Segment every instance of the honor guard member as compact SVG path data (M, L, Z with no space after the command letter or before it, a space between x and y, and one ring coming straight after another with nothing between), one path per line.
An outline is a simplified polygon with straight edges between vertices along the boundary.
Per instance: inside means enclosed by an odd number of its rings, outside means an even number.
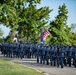
M42 53L43 49L41 45L39 49L40 60L40 64L42 64L43 58L43 54Z
M54 46L51 46L50 55L50 63L52 67L53 62L53 58Z
M65 55L65 51L63 47L61 47L59 51L60 53L59 52L60 56L60 63L62 69L64 66L64 61Z
M46 49L46 45L45 47L44 45L42 53L43 55L43 64L45 64L46 57L45 53Z
M48 46L46 46L45 54L46 58L46 65L49 65L49 61L50 53L50 47Z
M13 43L13 56L15 59L16 55L16 43Z
M59 67L60 63L60 48L61 50L60 46L58 47L57 48L57 67Z
M57 48L55 45L54 48L52 51L52 65L53 63L55 67L56 65L56 60Z
M25 43L24 46L24 56L26 59L27 55L27 43Z
M1 42L0 44L0 52L1 50Z
M4 57L6 55L7 56L8 51L7 44L6 42L4 45Z
M0 42L0 52L2 55L2 44Z
M21 60L24 56L24 44L21 44L20 47L20 53L19 53Z
M74 47L73 52L73 64L76 69L76 47Z
M8 56L12 58L12 44L10 44L12 43L8 44Z
M40 55L39 54L39 50L40 46L35 46L36 51L37 49L36 55L37 59L37 63L39 63L39 59Z
M33 48L32 43L29 47L29 57L30 59L32 55L33 57Z
M71 46L69 46L68 53L68 62L70 68L71 66L71 62L73 51Z
M67 57L68 46L64 46L65 53L64 64L66 67L67 65L67 61L68 55Z
M2 43L2 53L5 57L6 50L5 49L5 43Z

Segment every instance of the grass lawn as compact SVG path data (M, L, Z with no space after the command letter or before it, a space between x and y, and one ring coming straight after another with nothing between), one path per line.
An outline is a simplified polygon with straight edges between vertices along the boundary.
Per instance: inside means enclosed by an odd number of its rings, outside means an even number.
M0 75L45 75L43 74L38 72L33 69L28 68L18 64L15 64L15 63L3 60L0 60Z

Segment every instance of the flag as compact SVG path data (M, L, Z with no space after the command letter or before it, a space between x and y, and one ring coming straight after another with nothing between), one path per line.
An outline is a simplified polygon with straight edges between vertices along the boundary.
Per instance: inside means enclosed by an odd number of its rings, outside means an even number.
M43 40L46 40L46 38L49 34L50 36L50 32L47 30L43 32L42 35Z

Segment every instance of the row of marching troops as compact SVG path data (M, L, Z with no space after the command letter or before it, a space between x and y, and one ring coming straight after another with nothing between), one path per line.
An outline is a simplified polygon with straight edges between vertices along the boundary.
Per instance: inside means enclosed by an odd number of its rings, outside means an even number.
M37 63L44 64L50 65L49 64L52 66L57 66L57 67L61 66L62 69L64 66L68 66L71 67L73 65L76 69L76 46L59 46L53 45L55 46L52 45L48 46L44 45L46 46L39 44L40 45L25 43L16 43L18 44L14 43L12 44L10 43L2 43L1 48L1 53L5 56L13 58L21 58L21 59L26 57L29 58L33 57L31 58L36 57L37 59Z
M33 44L25 43L2 43L1 48L1 52L4 56L14 58L21 58L21 59L25 57L30 58L34 56L37 56L33 54L36 54L36 52L34 48L33 50L34 46Z

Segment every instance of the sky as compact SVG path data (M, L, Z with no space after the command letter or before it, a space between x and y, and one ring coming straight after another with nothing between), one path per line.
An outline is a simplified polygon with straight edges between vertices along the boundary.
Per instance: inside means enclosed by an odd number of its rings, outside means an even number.
M41 2L37 7L39 8L47 6L50 8L48 9L53 9L53 10L50 14L50 20L54 20L55 18L58 14L58 7L63 5L65 2L66 7L68 11L68 17L67 24L69 27L72 23L75 24L76 24L76 0L41 0ZM6 27L1 25L0 28L2 28L2 29L4 33L3 37L4 36L5 38L8 34L10 30L11 29L7 28Z

